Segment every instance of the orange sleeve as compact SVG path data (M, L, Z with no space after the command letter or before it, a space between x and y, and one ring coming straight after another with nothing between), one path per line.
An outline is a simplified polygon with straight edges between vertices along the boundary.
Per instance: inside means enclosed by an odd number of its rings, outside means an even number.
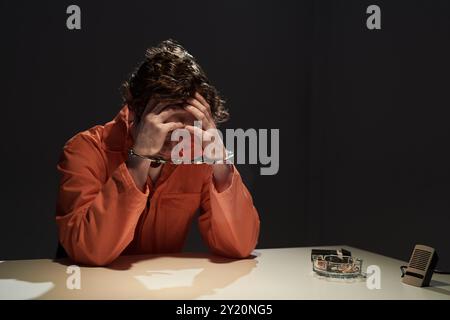
M242 181L241 176L237 170L233 165L233 173L231 185L225 190L219 193L216 189L213 182L212 169L203 188L202 195L202 206L203 212L199 218L199 229L204 240L212 252L225 256L233 258L244 258L250 255L256 246L259 235L260 220L256 209L253 204L252 197Z
M116 259L132 240L137 222L146 204L148 196L148 188L145 194L137 188L124 162L121 164L108 176L107 170L102 151L91 137L80 134L66 144L57 167L61 175L57 205L57 214L56 219L59 232L59 240L70 257L77 262L93 265L105 265Z

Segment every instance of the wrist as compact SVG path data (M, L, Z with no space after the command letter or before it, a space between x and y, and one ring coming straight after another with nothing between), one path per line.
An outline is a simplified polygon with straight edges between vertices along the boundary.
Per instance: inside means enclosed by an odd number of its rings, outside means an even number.
M213 179L217 192L221 192L228 188L231 184L233 173L233 166L230 164L214 164L213 167Z
M146 162L150 167L155 168L159 167L161 164L166 162L165 160L158 157L148 156L137 153L132 149L129 149L128 152L128 157L131 159L137 159L141 161Z
M132 177L137 188L143 192L145 192L146 188L146 184L148 172L150 165L150 161L146 161L145 159L141 159L136 157L133 157L129 156L125 163L129 172Z
M140 148L136 146L133 146L132 148L128 150L128 154L130 155L134 155L143 158L147 158L155 156L158 152L150 148Z
M139 157L134 155L129 152L128 157L126 161L126 164L128 168L138 169L142 169L144 170L150 166L150 160Z

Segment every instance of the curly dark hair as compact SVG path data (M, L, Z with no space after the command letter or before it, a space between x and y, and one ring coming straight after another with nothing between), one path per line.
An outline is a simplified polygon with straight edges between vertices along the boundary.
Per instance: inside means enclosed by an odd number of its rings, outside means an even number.
M123 100L135 114L138 122L150 98L156 99L160 101L185 100L193 96L196 91L200 93L210 105L213 117L216 123L220 123L228 120L229 114L219 93L215 87L211 85L205 73L193 57L187 50L174 40L169 39L161 42L157 46L147 49L144 61L138 67L131 75L129 79L122 84L122 96Z

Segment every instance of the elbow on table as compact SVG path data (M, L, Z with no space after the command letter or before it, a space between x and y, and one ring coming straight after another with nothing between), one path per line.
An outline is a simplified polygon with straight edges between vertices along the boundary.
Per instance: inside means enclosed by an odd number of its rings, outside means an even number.
M221 256L223 256L227 258L236 259L244 259L250 257L251 253L252 253L256 246L256 242L255 244L247 245L237 245L231 248L212 248L212 252Z
M116 255L112 255L107 253L99 252L94 252L86 250L66 250L68 255L71 260L76 263L88 266L97 267L103 267L107 266L113 262L118 256Z
M81 261L80 259L80 262L86 265L93 267L105 267L111 264L116 258L112 258L112 259L108 257L104 257L100 256L101 257L95 257Z

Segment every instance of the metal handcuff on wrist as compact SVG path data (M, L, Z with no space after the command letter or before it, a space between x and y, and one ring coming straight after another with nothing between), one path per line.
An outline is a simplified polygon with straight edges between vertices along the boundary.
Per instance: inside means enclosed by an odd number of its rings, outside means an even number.
M137 153L132 149L129 149L128 153L129 157L137 157L143 159L150 160L151 162L150 166L154 168L158 168L161 164L168 163L181 164L183 163L183 159L181 159L173 161L164 159L160 157L154 156L149 156L141 155ZM200 157L193 159L191 163L194 164L201 164L205 163L209 164L220 163L224 163L229 160L233 158L234 158L234 153L231 151L226 150L225 153L226 153L226 157L224 159L220 160L214 160L202 157Z

